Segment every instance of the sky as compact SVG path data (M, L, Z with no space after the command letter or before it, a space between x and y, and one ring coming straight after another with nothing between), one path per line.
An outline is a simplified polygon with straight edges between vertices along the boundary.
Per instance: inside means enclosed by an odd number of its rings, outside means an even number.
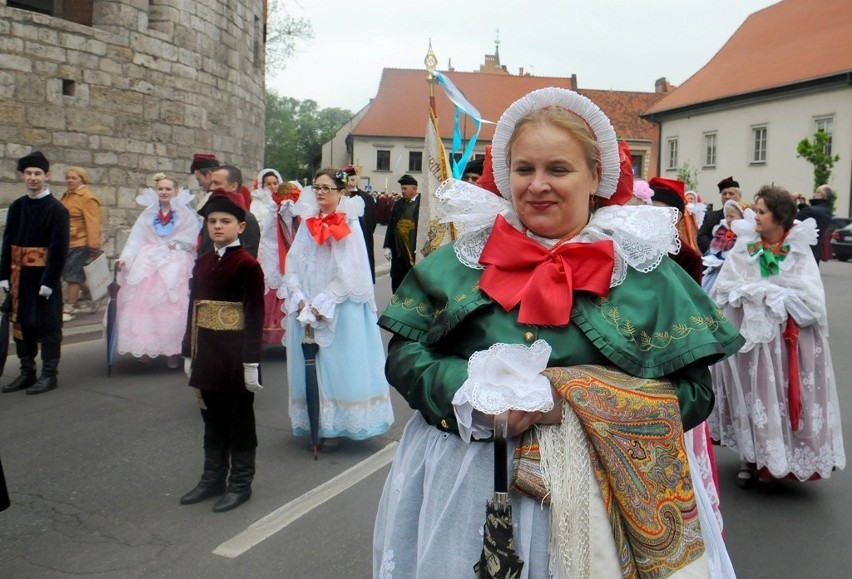
M653 92L655 80L662 77L679 86L710 60L750 14L773 4L778 0L532 0L521 3L509 0L284 0L289 13L312 22L314 39L297 43L296 51L283 70L270 73L267 90L300 100L313 99L322 108L338 107L357 112L376 96L383 68L425 69L423 62L430 40L441 70L477 71L486 54L493 54L498 37L501 62L514 75L521 68L535 76L569 77L576 73L579 88Z

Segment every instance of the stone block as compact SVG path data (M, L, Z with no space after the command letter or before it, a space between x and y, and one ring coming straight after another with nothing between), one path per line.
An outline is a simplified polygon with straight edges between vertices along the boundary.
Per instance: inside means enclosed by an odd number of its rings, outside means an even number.
M146 54L136 53L133 57L133 63L147 69L158 70L165 73L171 73L171 63L167 61Z
M43 44L40 41L25 41L25 51L30 58L39 58L49 60L56 62L63 63L67 61L67 54L66 50L60 47Z
M112 85L112 76L108 73L97 70L83 70L83 81L91 85L97 85L101 87L108 87Z
M172 71L173 75L182 79L195 80L198 75L198 71L193 67L188 66L178 63L172 63Z
M89 136L85 133L77 132L55 131L53 134L53 142L56 146L72 148L88 148L89 144Z
M78 67L82 69L97 70L99 62L99 57L90 53L79 51L67 51L67 63Z
M68 130L100 134L113 134L116 124L116 118L114 114L109 114L103 111L74 109L69 108L66 112L67 124Z
M99 69L105 73L112 75L113 77L123 75L123 68L120 62L105 57L100 59L99 64Z
M51 104L43 106L32 106L26 107L26 121L28 125L47 129L62 130L66 130L66 123L65 112L63 107Z
M112 152L95 152L94 157L94 164L99 166L112 165L116 165L118 162L118 157L116 153Z
M89 149L67 148L62 150L59 156L62 159L63 163L69 166L77 166L88 167L92 165L93 157L92 153Z
M9 36L0 36L0 52L7 53L19 53L24 51L24 43L23 39Z
M2 59L0 59L0 69L12 70L30 73L33 69L31 58L10 54L4 54Z
M177 103L165 101L160 104L160 117L163 122L171 124L180 125L186 124L184 107Z
M15 86L15 76L13 73L5 71L0 71L0 100L9 100L13 97Z
M19 138L20 140L29 144L35 147L42 147L51 144L51 133L47 130L29 127L20 127Z

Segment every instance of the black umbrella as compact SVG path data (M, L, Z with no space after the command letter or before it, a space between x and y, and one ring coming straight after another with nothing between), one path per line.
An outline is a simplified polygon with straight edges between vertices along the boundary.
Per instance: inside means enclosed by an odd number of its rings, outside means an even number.
M10 292L6 292L5 298L0 309L0 375L2 375L5 369L6 360L8 355L8 350L10 337L9 332L9 321L8 317L11 309L11 296Z
M320 408L318 380L316 366L316 359L319 347L313 338L313 331L311 326L305 326L302 347L305 363L306 404L311 434L311 442L314 459L318 460L319 444L319 412Z
M108 287L109 300L107 308L105 337L106 339L106 357L108 368L108 376L111 376L112 367L117 344L117 297L120 287L116 281L117 271L117 265L113 281Z
M474 567L475 579L516 579L520 576L525 562L515 554L513 531L512 509L508 493L507 458L507 445L506 441L508 422L508 411L496 416L494 420L494 452L495 491L493 498L488 500L486 506L486 522L484 526L483 550L480 559Z

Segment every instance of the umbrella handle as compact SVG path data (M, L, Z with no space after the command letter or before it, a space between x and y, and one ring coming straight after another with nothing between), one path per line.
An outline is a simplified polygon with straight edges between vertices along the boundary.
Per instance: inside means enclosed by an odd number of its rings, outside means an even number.
M495 493L503 493L507 501L508 483L507 454L507 444L508 422L509 413L507 411L494 416L494 461Z

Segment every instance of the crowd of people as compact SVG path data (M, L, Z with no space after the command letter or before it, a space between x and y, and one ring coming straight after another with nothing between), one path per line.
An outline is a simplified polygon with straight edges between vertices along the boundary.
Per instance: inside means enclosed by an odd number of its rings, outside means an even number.
M198 203L175 176L159 174L137 200L142 210L115 265L119 285L117 351L146 361L160 356L186 372L204 422L202 476L180 502L191 505L215 497L214 512L230 511L251 498L257 444L253 400L261 390L263 343L285 346L291 429L317 453L337 450L343 439L361 440L388 432L394 422L390 386L415 410L404 429L375 517L373 564L375 577L466 576L483 549L481 506L493 494L495 461L507 463L515 515L513 548L525 563L521 577L625 576L734 577L725 546L713 441L738 453L742 464L735 483L769 492L781 479L811 481L846 467L837 392L829 345L825 295L819 272L834 194L822 186L808 205L780 186L762 186L750 200L733 176L717 183L722 207L710 211L701 196L674 179L634 180L627 146L619 144L609 119L591 100L567 89L537 89L509 106L496 125L491 155L433 193L444 221L455 223L458 238L421 260L416 247L421 198L414 176L400 177L401 196L391 205L359 188L356 167L320 169L307 187L264 167L249 190L239 169L208 154L196 154L189 169L203 191ZM82 265L100 252L99 205L84 168L69 167L61 203L47 189L49 161L36 151L17 164L28 192L9 207L0 263L0 283L10 294L6 306L22 371L2 392L42 393L56 388L63 319L74 317L84 284ZM373 239L377 222L388 224L383 246L394 294L384 313L377 312ZM509 437L506 456L495 456L491 443L504 423ZM484 556L480 565L497 570L507 562ZM386 356L379 328L392 334ZM40 345L43 372L35 370Z

